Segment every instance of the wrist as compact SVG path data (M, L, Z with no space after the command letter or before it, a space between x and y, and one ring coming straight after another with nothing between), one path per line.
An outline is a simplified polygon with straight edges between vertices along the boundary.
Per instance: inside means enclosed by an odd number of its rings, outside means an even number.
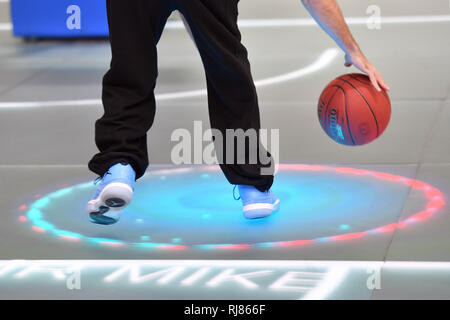
M361 53L361 51L357 43L355 42L354 42L350 44L345 46L344 50L345 52L346 53L353 56L354 55L362 54Z

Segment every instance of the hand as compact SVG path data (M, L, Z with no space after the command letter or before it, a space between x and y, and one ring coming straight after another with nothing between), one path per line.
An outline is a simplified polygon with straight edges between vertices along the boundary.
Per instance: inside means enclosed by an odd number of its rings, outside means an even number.
M389 91L390 89L386 84L380 73L378 71L368 60L359 49L353 53L345 53L345 66L349 68L352 64L358 69L369 76L371 83L375 87L377 91L381 91L381 88L385 90L385 91Z

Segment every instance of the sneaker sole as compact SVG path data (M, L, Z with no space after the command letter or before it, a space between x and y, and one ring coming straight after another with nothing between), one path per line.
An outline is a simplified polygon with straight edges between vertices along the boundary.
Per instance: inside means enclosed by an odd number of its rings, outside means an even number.
M244 216L245 218L250 219L257 219L266 217L270 215L274 212L278 211L280 207L280 202L278 198L273 204L267 203L257 203L244 206L243 210Z
M121 215L121 211L130 203L133 195L133 191L131 187L124 183L112 183L107 185L96 199L89 201L86 210L88 214L90 221L97 224L108 225L116 223L119 219Z

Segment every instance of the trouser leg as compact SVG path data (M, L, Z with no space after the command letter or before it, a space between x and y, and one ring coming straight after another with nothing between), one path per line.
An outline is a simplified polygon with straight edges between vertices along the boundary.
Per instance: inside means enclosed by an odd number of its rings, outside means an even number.
M148 160L146 134L153 122L155 113L155 104L154 89L158 72L157 67L157 53L156 46L168 17L172 11L169 0L106 0L112 57L109 69L103 78L102 100L104 108L104 115L95 122L95 141L99 151L89 162L89 168L97 174L102 175L113 165L120 162L129 162L136 172L136 180L144 174L148 164Z
M223 140L222 146L216 143L216 153L222 155L222 162L220 166L229 182L233 184L240 184L253 185L262 191L269 189L273 182L273 159L260 143L259 131L260 127L260 118L257 95L252 76L246 48L241 44L241 35L237 25L238 7L238 0L177 0L178 7L188 23L204 64L207 81L209 111L211 128L219 130L222 134ZM230 151L226 146L230 142L226 133L227 129L240 130L246 131L251 128L258 134L256 143L249 143L245 145L245 163L236 163L236 157L240 154L234 145L235 160L231 163L226 163L227 155ZM263 164L259 156L263 153L271 160L268 164ZM252 163L251 159L255 152L257 156L257 161Z

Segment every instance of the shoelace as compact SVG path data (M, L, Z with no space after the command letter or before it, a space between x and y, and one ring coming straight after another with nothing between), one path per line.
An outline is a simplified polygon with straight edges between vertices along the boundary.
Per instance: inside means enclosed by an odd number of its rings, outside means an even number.
M241 199L240 195L237 199L235 195L235 190L237 186L236 184L233 189L233 197L235 200L239 200Z
M107 175L108 174L112 174L108 171L102 176L100 176L94 180L94 185L95 185L103 179L103 177Z

